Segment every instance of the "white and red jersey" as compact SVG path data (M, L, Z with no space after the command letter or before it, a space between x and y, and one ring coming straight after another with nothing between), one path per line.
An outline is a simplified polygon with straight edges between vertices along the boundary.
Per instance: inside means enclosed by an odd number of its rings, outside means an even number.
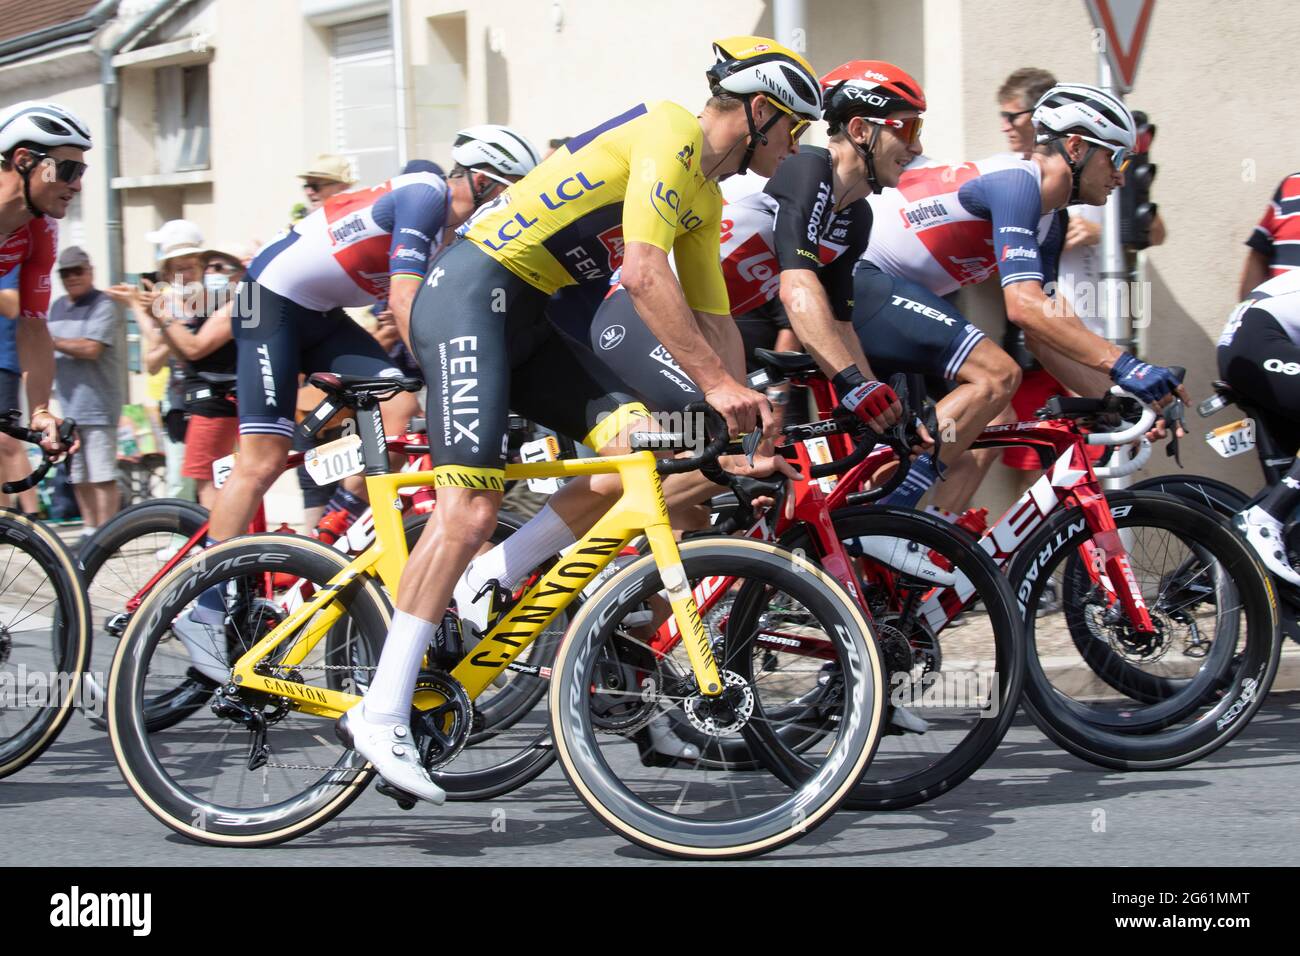
M829 153L823 148L807 147L781 163L775 175L758 190L728 203L722 209L721 242L722 267L732 314L738 316L758 308L778 295L782 270L805 269L818 273L832 300L832 306L838 317L847 320L851 309L853 264L866 247L872 227L871 209L859 199L837 212L833 198L833 171Z
M931 165L906 169L896 189L888 189L868 199L875 216L869 246L863 257L890 275L912 281L939 295L945 295L963 286L978 283L999 270L1003 286L1022 281L1053 281L1065 223L1057 210L1041 211L1041 171L1037 163L1010 153L953 166Z
M19 279L20 316L44 318L48 312L51 290L51 273L54 267L57 249L57 226L49 218L35 218L6 237L0 244L0 276L6 275L16 268L22 269Z
M387 296L392 275L425 277L431 248L438 244L449 204L446 183L433 173L421 172L397 176L379 186L333 196L286 233L271 242L250 264L249 277L265 288L304 307L319 311L367 305Z

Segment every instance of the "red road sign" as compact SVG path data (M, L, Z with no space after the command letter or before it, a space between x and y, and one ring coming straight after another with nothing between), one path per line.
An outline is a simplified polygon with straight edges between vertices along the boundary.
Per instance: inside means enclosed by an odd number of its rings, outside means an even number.
M1085 0L1095 27L1105 31L1105 52L1114 73L1114 85L1125 93L1130 92L1134 84L1140 57L1156 0Z

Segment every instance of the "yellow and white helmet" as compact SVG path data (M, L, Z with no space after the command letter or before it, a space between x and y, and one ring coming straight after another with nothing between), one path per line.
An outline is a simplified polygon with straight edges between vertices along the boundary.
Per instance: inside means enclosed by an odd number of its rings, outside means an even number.
M718 62L706 72L711 86L736 95L764 94L779 101L789 111L810 121L822 119L821 90L815 71L803 56L771 39L754 36L738 36L715 41L713 47Z

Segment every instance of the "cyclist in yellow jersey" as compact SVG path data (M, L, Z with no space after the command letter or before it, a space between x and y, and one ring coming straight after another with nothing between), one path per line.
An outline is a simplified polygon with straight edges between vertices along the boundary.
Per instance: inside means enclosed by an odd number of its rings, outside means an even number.
M593 358L567 346L544 319L550 294L571 284L591 292L594 311L617 268L638 313L736 433L771 424L771 410L765 399L742 384L743 366L729 368L721 355L741 355L719 263L720 179L751 168L770 176L807 126L822 115L817 74L802 56L772 40L740 36L713 44L718 62L707 72L712 96L699 116L671 102L638 105L570 141L461 228L464 238L433 265L412 307L408 327L401 329L427 375L430 443L439 503L403 573L394 619L374 678L363 700L340 720L339 734L398 789L439 804L445 795L420 766L408 725L415 678L459 577L494 529L502 493L509 408L608 454L625 450L617 440L645 412ZM542 556L555 552L554 539L573 541L588 523L586 496L575 492L576 514L554 500L536 521ZM453 654L456 648L434 647L435 654Z

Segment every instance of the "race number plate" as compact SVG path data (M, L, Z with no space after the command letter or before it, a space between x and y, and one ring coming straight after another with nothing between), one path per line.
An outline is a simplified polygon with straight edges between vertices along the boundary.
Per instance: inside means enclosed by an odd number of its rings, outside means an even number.
M215 461L212 466L213 474L213 483L215 488L220 489L228 479L233 469L236 457L236 455L232 454Z
M1207 433L1206 441L1221 457L1230 458L1252 450L1255 446L1255 431L1253 419L1247 418L1217 428Z
M364 469L362 454L362 441L359 435L353 434L328 443L306 453L304 457L304 466L308 473L317 484L323 486L336 482L351 475L359 473Z
M558 443L553 435L547 435L542 438L527 442L520 446L520 458L523 463L534 463L557 460L559 456ZM560 488L561 478L530 478L527 483L530 490L539 494L554 494Z

